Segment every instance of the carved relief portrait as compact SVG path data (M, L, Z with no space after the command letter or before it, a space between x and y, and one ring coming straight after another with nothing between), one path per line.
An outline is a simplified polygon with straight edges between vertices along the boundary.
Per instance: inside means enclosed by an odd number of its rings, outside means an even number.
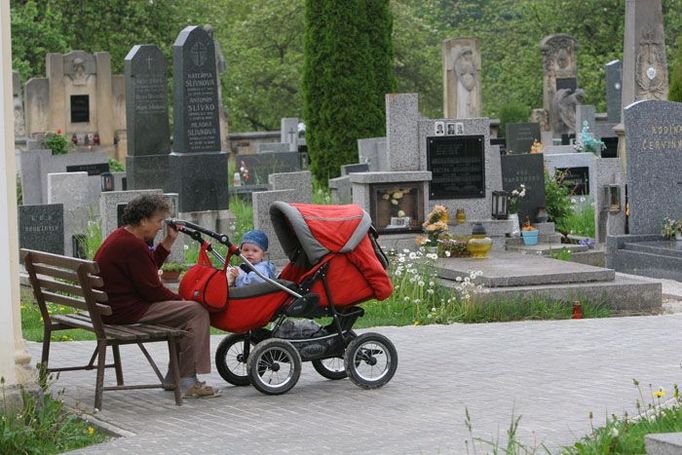
M665 63L666 61L662 41L656 37L655 33L651 27L643 30L635 60L637 92L636 99L665 99L667 81Z

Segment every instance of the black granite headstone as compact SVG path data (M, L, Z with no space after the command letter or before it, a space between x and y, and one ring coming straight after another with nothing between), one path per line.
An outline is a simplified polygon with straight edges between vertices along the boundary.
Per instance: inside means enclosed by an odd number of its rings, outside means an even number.
M534 142L535 141L541 141L541 131L540 124L527 122L528 123L510 123L506 125L506 149L508 153L513 154L529 153Z
M167 76L167 60L156 45L134 45L125 58L124 68L125 72L127 132L128 144L128 157L136 156L168 154L170 150L170 133L168 111Z
M481 198L485 197L485 183L484 136L474 135L476 136L454 136L432 137L427 138L427 169L432 172L432 179L429 185L429 196L431 200L438 199L454 199Z
M573 133L567 134L569 133L563 133L561 136L561 145L570 145L575 142L576 135Z
M618 155L618 137L604 137L600 140L605 144L606 148L601 151L601 158L616 158Z
M44 205L29 205L19 206L19 243L21 248L26 248L64 255L64 213L63 204L46 204Z
M569 194L575 196L589 195L589 167L572 167L570 168L556 168L556 172L563 185L569 189Z
M520 221L525 221L527 216L533 222L535 222L538 208L545 206L544 173L544 163L543 154L522 154L520 155L507 155L501 157L502 184L505 191L510 192L524 184L526 188L526 194L524 198L519 199L519 208L518 212Z
M215 45L213 40L203 28L195 26L188 26L180 32L173 46L174 65L174 130L173 151L169 156L169 191L179 193L178 212L189 212L211 210L223 210L229 208L228 183L227 167L228 163L227 152L221 152L221 134L219 118L220 102L218 95L218 79L216 71Z
M174 135L173 152L181 153L217 152L221 150L219 115L220 100L218 96L214 41L202 27L188 26L180 33L173 46L174 68Z
M621 119L622 89L622 62L619 60L615 60L606 64L605 68L606 78L606 89L607 111L608 121L611 123L620 123Z
M101 175L102 173L109 172L110 168L108 163L95 163L93 164L84 164L70 165L66 166L66 172L87 172L89 176L97 175Z

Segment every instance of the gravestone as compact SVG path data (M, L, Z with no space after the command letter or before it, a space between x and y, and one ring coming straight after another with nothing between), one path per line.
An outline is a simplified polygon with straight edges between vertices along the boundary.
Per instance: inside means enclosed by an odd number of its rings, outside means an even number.
M280 150L283 151L298 151L299 141L298 126L299 122L299 118L281 118L280 137L280 142L287 145L286 150Z
M264 231L268 237L269 241L269 246L268 253L271 260L277 262L284 260L286 256L282 248L271 221L270 214L270 206L276 201L291 202L295 202L297 197L296 190L288 189L274 191L256 192L252 194L253 206L253 216L254 228Z
M501 156L502 180L502 184L504 191L511 193L514 189L518 189L522 183L526 188L526 196L519 199L519 219L522 223L528 217L531 222L536 222L537 213L539 208L545 206L544 171L544 159L543 154L517 154Z
M174 135L173 152L169 160L170 176L169 185L174 192L179 194L179 212L189 212L228 209L228 199L227 152L221 152L221 137L219 113L220 101L218 95L214 41L202 27L188 26L180 32L173 46L174 63Z
M570 92L575 91L574 82L577 74L576 53L578 46L577 40L568 34L556 34L547 36L541 41L540 45L543 57L543 108L548 114L549 123L554 130L554 134L559 134L563 131L558 131L553 126L563 124L559 113L555 106L555 99L558 91L564 88Z
M50 150L29 150L24 151L19 155L21 172L22 193L23 203L27 205L43 204L47 202L47 176L51 173L66 173L69 166L93 165L108 165L108 157L104 151L96 151L85 153L70 153L63 155L52 155ZM87 192L100 192L101 185L99 176L93 175L88 178Z
M605 65L606 81L605 79L606 91L607 114L609 123L617 124L621 122L622 96L622 62L619 60L613 60Z
M48 174L48 204L62 204L64 216L64 255L71 256L77 252L73 250L73 236L86 233L89 220L99 218L99 196L100 192L88 191L88 172L69 172L67 173L56 173Z
M331 200L332 204L339 205L350 204L352 201L352 185L350 181L350 175L347 175L329 179L328 183L331 195Z
M485 149L483 136L445 136L429 138L427 144L427 168L432 174L432 179L429 185L429 199L457 199L480 198L485 197Z
M167 78L167 61L156 45L134 45L125 58L126 109L128 148L128 156L126 160L128 186L132 189L152 189L168 187L168 157L170 150L170 133L168 111Z
M26 127L26 133L27 137L35 137L43 135L49 129L48 125L49 105L49 84L47 78L31 78L26 83L24 89L24 103Z
M259 143L257 153L275 153L290 152L290 144L286 143Z
M361 163L368 163L370 171L374 172L379 171L386 171L390 169L387 159L386 140L385 136L378 138L372 138L358 139L358 161Z
M456 119L481 117L481 87L480 80L481 66L480 47L479 40L475 38L457 38L444 41L442 47L443 75L443 109L444 117Z
M268 180L272 190L274 191L291 189L295 190L296 198L291 202L308 203L312 203L312 190L311 171L302 171L300 172L275 173L268 175Z
M541 141L541 129L539 123L510 123L506 125L505 140L506 138L506 153L515 154L529 153L534 142L535 141Z
M242 178L242 185L258 185L268 183L268 176L274 173L293 172L301 170L300 161L300 157L298 152L270 152L261 154L237 156L237 161L240 168L244 167L248 172L248 179Z
M586 121L590 132L596 140L600 140L599 132L596 127L595 114L595 107L592 105L577 105L576 108L576 137L579 138Z
M64 255L64 213L62 204L41 205L23 205L18 207L19 213L19 244L21 248L25 248L43 251L51 253Z
M562 185L568 189L571 196L585 196L590 194L590 178L589 167L583 167L555 168L555 174L561 177Z
M666 100L668 93L668 78L664 27L661 0L638 0L625 2L625 27L624 34L622 84L622 109L636 101L646 99Z
M358 163L356 164L347 164L341 166L341 176L347 175L351 173L366 172L370 171L369 163Z
M26 136L26 129L23 103L21 77L18 71L12 70L13 80L12 86L13 90L13 103L14 125L14 132L15 138L22 138Z
M420 156L414 153L419 149L418 130L416 126L421 117L418 110L418 96L415 92L406 94L385 94L386 106L386 161L388 165L387 171L415 171L420 169Z
M664 217L670 217L676 219L682 218L682 198L680 194L682 190L682 103L653 100L643 100L626 107L623 114L627 152L627 168L628 198L630 210L629 227L631 235L660 233Z

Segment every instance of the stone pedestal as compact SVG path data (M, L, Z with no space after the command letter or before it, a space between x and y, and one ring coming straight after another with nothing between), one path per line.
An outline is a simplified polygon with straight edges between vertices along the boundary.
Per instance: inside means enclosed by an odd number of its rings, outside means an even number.
M206 153L189 153L183 154L171 153L169 157L170 179L170 189L180 195L178 212L193 212L211 210L227 210L229 206L228 187L228 154L224 152L210 152Z
M127 187L130 189L159 189L168 190L169 186L169 155L148 155L146 156L130 156L126 157Z

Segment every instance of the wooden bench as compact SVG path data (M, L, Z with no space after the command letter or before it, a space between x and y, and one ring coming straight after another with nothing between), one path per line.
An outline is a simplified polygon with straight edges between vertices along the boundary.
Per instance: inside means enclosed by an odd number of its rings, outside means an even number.
M96 262L26 249L21 249L23 259L44 324L44 336L42 350L42 375L52 372L96 369L95 408L102 410L102 391L155 388L163 387L164 378L144 345L150 342L167 342L169 350L169 365L174 384L165 384L174 388L176 405L182 405L182 398L178 360L178 340L189 332L161 325L140 323L121 325L103 324L101 316L113 314L110 306L106 305L107 299L106 293L95 288L104 285ZM97 344L88 364L84 366L55 368L49 367L51 332L66 329L84 329L96 333ZM158 384L124 385L119 345L137 344L160 380ZM71 314L50 314L47 307L47 301L81 311ZM103 386L105 368L115 368L117 386ZM106 364L106 346L111 346L113 353L113 363Z

